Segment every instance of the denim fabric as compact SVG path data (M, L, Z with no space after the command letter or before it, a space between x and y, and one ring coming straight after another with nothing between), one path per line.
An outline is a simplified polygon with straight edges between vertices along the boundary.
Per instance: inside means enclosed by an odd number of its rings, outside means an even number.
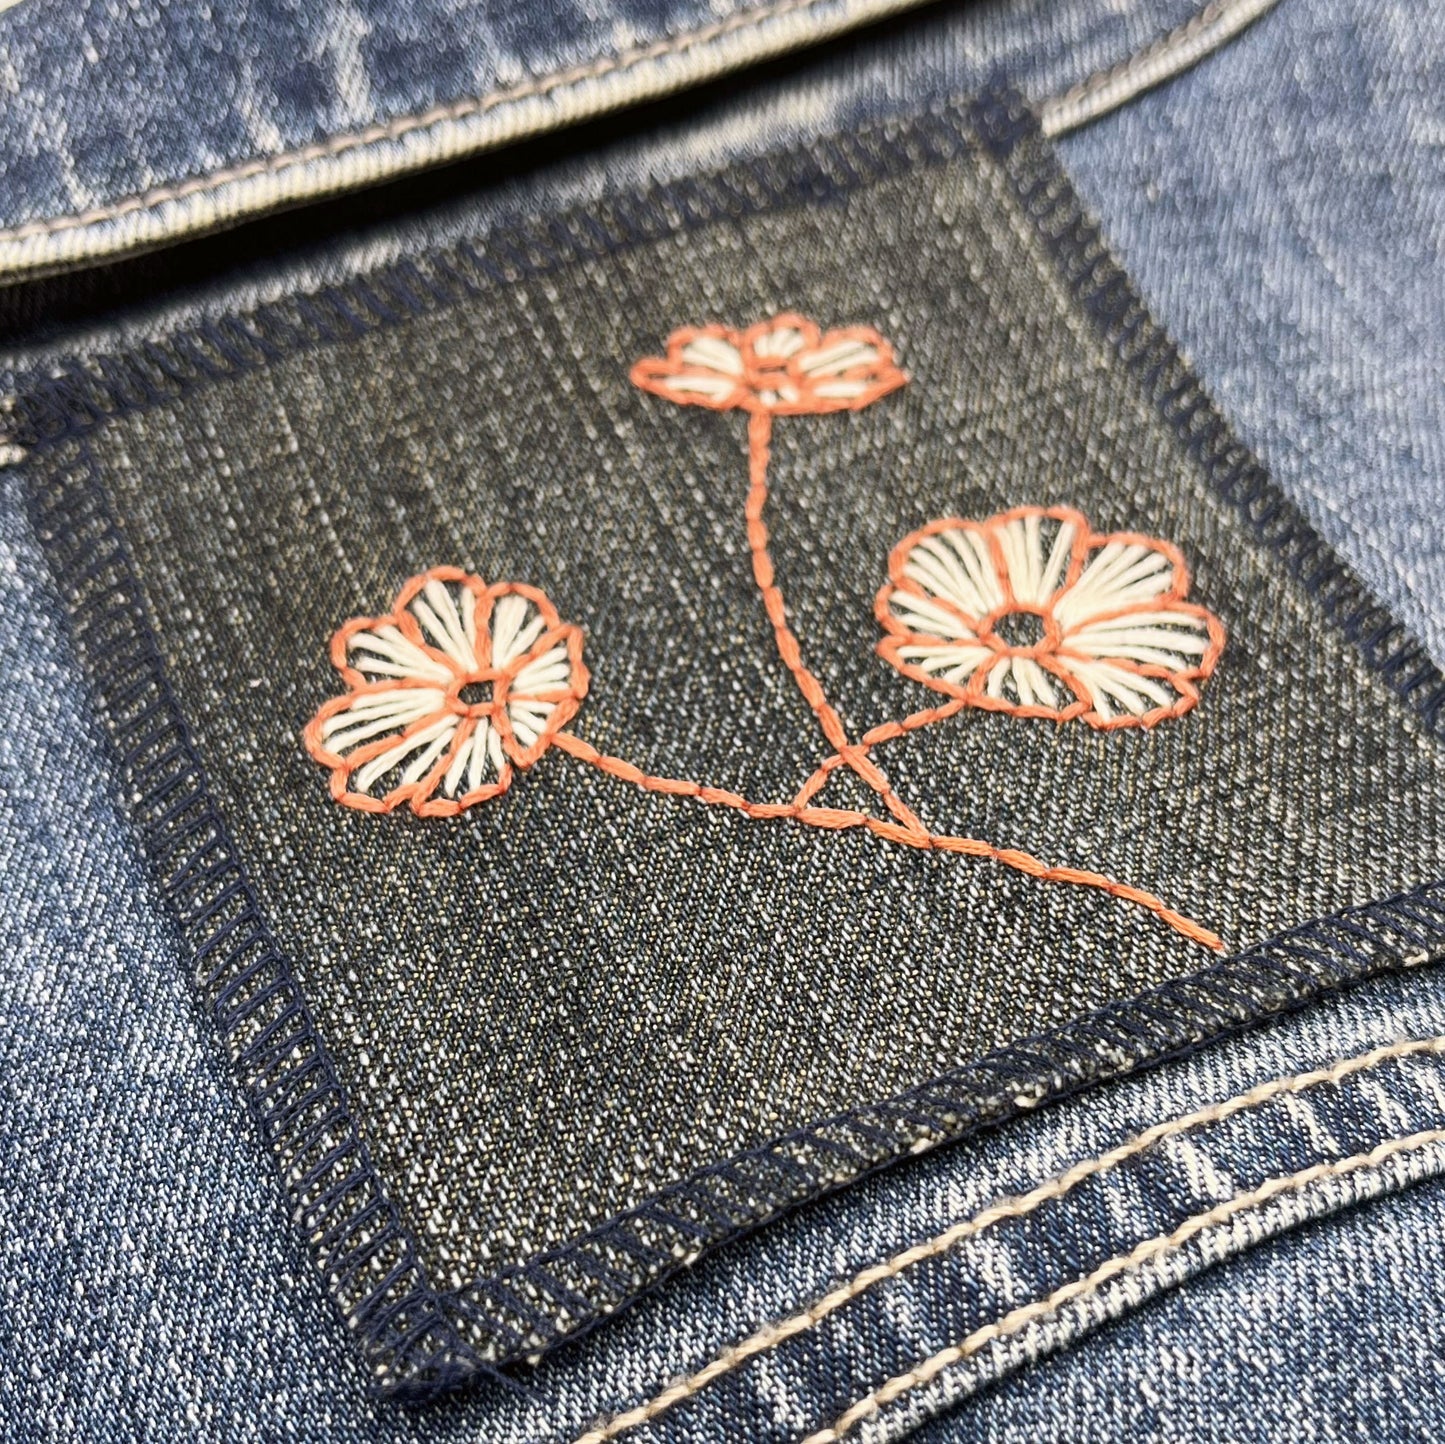
M1432 1054L1378 1062L1354 1073L1250 1104L1227 1119L1205 1122L1067 1183L1062 1191L1029 1196L1050 1175L1027 1142L1035 1120L1014 1130L1006 1162L993 1147L967 1145L975 1175L955 1174L939 1216L940 1232L978 1217L978 1200L995 1204L998 1214L936 1256L919 1258L829 1308L829 1299L786 1336L766 1342L744 1361L731 1361L660 1413L614 1437L696 1443L744 1431L760 1440L900 1439L943 1411L952 1410L960 1439L985 1433L990 1389L1225 1258L1320 1217L1422 1180L1438 1178L1445 1152L1440 1041ZM1133 1112L1140 1096L1113 1090L1053 1121L1045 1156L1067 1139L1071 1167L1095 1159L1093 1125L1168 1126L1181 1100L1164 1074L1147 1107L1160 1109L1152 1118ZM1093 1374L1096 1394L1053 1426L1059 1436L1130 1437L1103 1413L1108 1398L1148 1385L1135 1360L1114 1354L1110 1369ZM1437 1282L1442 1274L1438 1245L1427 1237L1407 1236L1376 1262L1377 1278L1415 1269ZM908 1244L924 1253L932 1236L922 1220L939 1202L926 1185L916 1194L905 1181L890 1196L890 1209L910 1197ZM1306 1291L1345 1284L1353 1261L1319 1246L1312 1253L1320 1271ZM1206 1067L1214 1102L1231 1096L1227 1054ZM1419 1413L1438 1419L1445 1404L1422 1368ZM1325 1409L1324 1437L1348 1437L1349 1415ZM1418 1343L1397 1360L1402 1371L1425 1353ZM1044 1413L1048 1385L1039 1383L1034 1410ZM1290 1430L1274 1428L1252 1437L1289 1438ZM1182 1434L1163 1420L1162 1437L1211 1437ZM1410 1412L1403 1403L1393 1410L1398 1428ZM873 1262L896 1256L884 1245Z
M529 581L585 625L594 683L575 736L649 772L786 800L819 761L806 708L771 659L768 625L728 536L732 417L705 413L679 443L676 411L652 420L625 367L706 295L722 315L891 316L913 377L899 401L859 417L797 419L772 439L774 554L808 658L853 733L938 697L895 703L872 655L870 601L892 542L933 517L1002 514L1018 504L1082 507L1097 528L1177 541L1231 641L1200 710L1152 737L990 713L897 737L885 765L941 836L966 832L1140 883L1248 945L1309 914L1360 906L1406 879L1435 877L1441 761L1431 744L1440 691L1379 645L1340 569L1303 536L1199 401L1073 209L1062 175L1018 115L985 107L979 141L943 122L874 135L709 182L717 196L763 195L758 218L709 225L704 193L682 238L606 245L607 231L672 208L665 194L416 266L335 300L397 319L339 344L286 345L274 317L255 318L255 363L188 381L189 358L228 347L221 329L105 366L114 420L98 425L82 382L21 393L17 435L38 437L29 469L75 592L76 614L137 788L142 825L253 1086L348 1313L387 1358L389 1384L434 1389L468 1364L531 1352L624 1297L615 1242L588 1242L592 1230L690 1176L693 1182L632 1226L631 1287L766 1210L700 1169L1132 992L1195 970L1203 959L1137 902L966 860L884 852L864 833L705 813L552 759L460 822L378 819L337 808L296 736L327 688L326 633L429 562ZM329 1073L302 1013L259 964L268 924L295 967L357 1124L314 1095ZM878 1158L808 1137L787 1162L819 1188ZM147 688L136 647L152 632L217 802L196 781L160 678ZM1383 947L1419 961L1439 947L1424 894ZM897 1151L951 1134L956 1106L914 1099L922 1124L893 1123ZM505 274L571 233L589 237L576 261L544 261L545 291ZM111 496L136 578L120 574L90 490ZM1208 1034L1186 1000L1159 989L1148 1014ZM456 275L465 287L410 317L395 308ZM788 188L816 165L823 205L788 205ZM1089 318L1125 336L1105 366ZM1367 669L1412 679L1397 707ZM777 997L816 998L810 1019L779 1016ZM1277 1005L1267 985L1239 979L1258 1012ZM1077 258L1090 266L1085 290L1061 286ZM857 805L829 786L824 807Z
M135 8L105 0L62 11L29 0L0 14L11 103L0 131L0 164L10 177L0 247L6 269L52 264L215 224L236 215L386 176L645 96L898 8L887 1L789 0L762 6L647 0L596 7L564 1L527 7L357 4L298 6L258 0L217 13L201 3Z
M27 981L9 993L26 1008L10 1036L28 1039L16 1118L29 1147L7 1154L12 1199L38 1193L47 1174L65 1181L66 1228L34 1235L48 1251L33 1273L18 1280L10 1325L35 1355L56 1358L60 1339L78 1340L71 1375L42 1363L6 1375L19 1437L177 1437L198 1426L218 1437L271 1437L282 1432L348 1437L564 1437L569 1423L646 1398L668 1374L705 1362L721 1343L801 1304L853 1270L951 1221L989 1195L967 1192L982 1150L1041 1137L1054 1145L991 1185L1005 1192L1110 1141L1108 1125L1132 1128L1286 1068L1308 1067L1399 1034L1439 1030L1438 981L1427 976L1363 989L1346 1002L1138 1082L1154 1093L1097 1095L864 1188L717 1260L538 1375L544 1401L525 1417L487 1391L447 1411L409 1417L365 1402L353 1364L314 1328L316 1297L304 1266L276 1233L271 1179L249 1173L255 1159L208 1043L194 1043L195 1014L173 975L177 942L146 908L140 876L123 869L129 844L95 788L94 757L54 612L41 616L13 697L6 800L22 803L8 821L7 861L44 877L50 837L95 838L63 896L96 899L74 942L53 930L58 897L39 888L5 918L31 946L5 950ZM1283 1247L1309 1256L1292 1277L1301 1291L1319 1270L1359 1317L1378 1314L1382 1293L1348 1274L1335 1225L1313 1229ZM1255 1420L1225 1406L1239 1398L1210 1380L1181 1380L1160 1406L1190 1420ZM1181 1294L1214 1298L1211 1322L1227 1334L1242 1334L1252 1306L1235 1265ZM1378 35L1374 10L1348 29L1288 4L1277 21L1320 48ZM200 1068L152 1113L134 1107L134 1057L173 1078L177 1061ZM1417 538L1340 523L1341 540L1361 568ZM1088 1391L1060 1390L1053 1426L1059 1436L1106 1427ZM1283 72L1275 60L1256 66L1246 44L1210 63L1245 89L1266 87ZM1393 1337L1427 1423L1432 1375L1415 1347L1423 1330ZM45 587L20 535L14 616L31 617ZM1100 1372L1119 1378L1138 1368L1144 1341L1114 1332ZM1359 1336L1353 1321L1322 1311L1317 1351L1346 1353ZM46 752L68 779L63 794L35 766L34 738L79 737L85 745ZM1424 1192L1389 1204L1401 1228L1424 1234L1435 1216ZM141 1006L117 1009L117 973L94 966L108 951L123 958ZM1438 1298L1427 1250L1410 1253L1423 1287L1409 1295L1426 1311ZM1301 179L1319 216L1341 178L1313 170ZM69 1017L103 1020L86 1048L60 1046ZM84 1133L102 1166L75 1174L68 1135ZM913 1212L907 1185L916 1177L935 1180L937 1208ZM1202 1358L1190 1310L1178 1308L1164 1322L1187 1332L1179 1347ZM1290 445L1274 414L1259 417L1262 450ZM826 1361L835 1389L865 1376L841 1355ZM1084 182L1102 185L1117 157L1101 147ZM126 1070L81 1088L96 1059L112 1058ZM1143 246L1129 260L1173 276L1166 256ZM1136 102L1136 115L1158 114L1187 89ZM1078 1349L1072 1376L1088 1375L1102 1342ZM1269 207L1267 189L1233 195L1233 206ZM173 1139L191 1130L186 1166L175 1174ZM1245 250L1217 258L1238 268L1239 285L1253 273ZM1387 106L1378 118L1383 134L1399 136L1400 113ZM764 1242L792 1240L803 1229L802 1248L765 1255ZM1308 1358L1294 1351L1270 1361L1286 1375ZM1017 1416L1048 1409L1055 1396L1034 1394ZM1401 498L1401 474L1387 471L1381 494ZM1098 1136L1078 1134L1081 1113L1103 1120ZM1108 218L1111 231L1132 213L1133 194ZM117 1215L137 1220L118 1237L109 1228ZM1385 1112L1397 1107L1388 1090L1373 1101ZM248 1369L236 1368L227 1349L244 1350ZM1261 1250L1250 1269L1265 1269L1274 1251ZM777 1391L763 1389L768 1409L782 1408ZM130 1208L142 1186L154 1204ZM1055 1376L1025 1373L1041 1390ZM145 1293L124 1291L138 1271ZM278 1286L273 1270L300 1270ZM1400 578L1385 566L1384 591ZM150 1306L156 1286L169 1306ZM1124 1116L1104 1115L1122 1097Z
M957 1409L944 1411L909 1436L920 1444L1032 1439L1044 1444L1070 1444L1083 1435L1096 1439L1291 1439L1304 1434L1321 1441L1425 1440L1445 1429L1445 1383L1437 1341L1414 1321L1437 1317L1440 1284L1438 1239L1445 1224L1445 1185L1437 1180L1294 1232L1144 1306L1079 1348L1067 1351L1009 1377Z
M1445 154L1439 142L1445 107L1445 54L1437 15L1409 6L1354 7L1283 4L1230 53L1194 70L1147 104L1131 107L1062 142L1063 155L1090 204L1108 217L1108 234L1168 329L1180 335L1232 420L1326 537L1341 549L1438 659L1445 656L1445 544L1438 522L1445 486L1445 288L1440 283L1440 256L1445 243ZM1202 114L1230 117L1228 125L1199 125Z
M6 493L3 580L19 646L1 702L8 739L47 738L43 773L26 748L3 749L7 867L37 880L26 902L6 909L6 1107L16 1141L0 1162L12 1263L2 1279L8 1355L22 1364L0 1374L5 1437L19 1441L326 1438L357 1441L569 1440L598 1415L631 1406L769 1319L785 1316L863 1268L1161 1119L1394 1039L1445 1033L1439 978L1428 973L1377 981L1273 1027L897 1169L730 1248L542 1366L526 1400L493 1386L421 1413L376 1401L341 1329L317 1327L327 1308L319 1283L279 1209L271 1163L254 1141L223 1054L176 963L179 942L158 913L115 801L94 766L95 738L56 606L12 480ZM1080 1386L1051 1388L1055 1375L1025 1369L1005 1395L988 1391L970 1408L1045 1415L1055 1438L1107 1430L1088 1380L1133 1378L1151 1357L1180 1361L1124 1399L1159 1400L1161 1434L1180 1438L1190 1421L1237 1420L1240 1396L1182 1361L1207 1358L1198 1310L1216 1339L1245 1338L1259 1311L1246 1280L1268 1272L1282 1247L1301 1257L1296 1317L1312 1309L1314 1356L1349 1358L1363 1321L1378 1317L1422 1419L1432 1406L1433 1313L1444 1287L1433 1248L1414 1253L1408 1291L1388 1294L1373 1263L1342 1269L1338 1227L1358 1234L1371 1212L1346 1225L1328 1223L1185 1285L1161 1322L1157 1304L1131 1327L1078 1343L1062 1363ZM862 1378L873 1343L862 1335L814 1362L835 1392ZM1430 1238L1438 1198L1416 1190L1390 1206L1403 1236ZM1399 1238L1386 1231L1372 1261L1398 1253ZM1322 1405L1327 1374L1316 1369L1307 1387ZM1335 1307L1312 1307L1321 1275ZM1370 1099L1379 1113L1394 1109L1387 1089ZM768 1417L783 1406L763 1379ZM981 1431L967 1413L957 1438ZM1255 1377L1237 1360L1241 1389Z
M0 198L0 273L56 266L136 248L490 147L708 78L771 54L786 52L915 4L918 0L781 0L755 5L689 0L612 0L608 4L460 5L439 0L399 8L377 3L295 5L256 0L219 11L193 3L133 7L103 0L69 8L24 0L0 12L0 74L11 101L0 115L0 170L12 181ZM968 28L999 39L1041 35L1055 61L1067 54L1079 73L1137 48L1190 10L1189 0L1115 5L1044 27L1048 6L1034 0L1018 14L994 2Z

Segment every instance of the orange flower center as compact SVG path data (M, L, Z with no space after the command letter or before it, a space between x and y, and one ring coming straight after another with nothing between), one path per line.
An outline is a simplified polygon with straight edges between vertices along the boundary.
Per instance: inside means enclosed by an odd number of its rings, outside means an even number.
M788 370L788 360L784 358L753 358L746 366L744 381L747 387L756 394L790 396L796 393L796 385Z

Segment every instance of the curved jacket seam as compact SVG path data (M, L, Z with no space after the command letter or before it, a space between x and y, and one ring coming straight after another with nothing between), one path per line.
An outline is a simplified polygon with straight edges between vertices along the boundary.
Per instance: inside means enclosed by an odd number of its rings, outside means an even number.
M691 31L615 53L509 87L445 103L270 156L257 157L183 180L145 189L108 204L63 216L32 220L0 231L0 245L112 222L139 211L152 210L175 201L211 193L236 182L277 173L376 144L392 141L441 125L468 119L518 101L542 97L585 82L624 72L649 62L682 54L726 36L826 4L832 0L779 0L773 4L748 10Z
M1253 1189L1191 1216L1172 1231L1146 1239L1124 1254L1115 1255L1090 1273L1009 1312L932 1355L863 1396L830 1425L807 1436L802 1444L838 1444L856 1425L994 1342L1014 1336L1065 1307L1091 1298L1116 1279L1138 1273L1179 1250L1204 1232L1261 1210L1280 1197L1304 1191L1314 1185L1374 1169L1396 1157L1445 1144L1445 1128L1437 1127L1387 1139L1369 1150L1344 1159L1318 1163L1288 1175L1275 1176Z
M1003 1198L945 1230L862 1271L803 1310L768 1323L687 1378L659 1392L652 1399L581 1434L574 1444L604 1444L648 1423L754 1359L818 1326L823 1320L879 1284L895 1278L914 1265L940 1255L1002 1221L1027 1216L1047 1203L1064 1197L1084 1181L1104 1175L1165 1140L1219 1122L1277 1099L1324 1085L1334 1085L1396 1059L1422 1055L1445 1055L1445 1035L1386 1045L1304 1073L1275 1078L1225 1100L1155 1124L1116 1147L1076 1163L1024 1193Z
M1045 136L1053 139L1096 121L1131 102L1145 92L1195 67L1277 6L1280 0L1212 0L1179 26L1130 55L1118 64L1095 72L1067 90L1048 99L1039 106L1040 125Z
M272 155L255 157L179 181L161 184L95 207L61 216L34 218L0 230L0 248L108 226L129 216L153 213L174 202L212 196L250 180L277 175L480 116L520 102L553 96L586 83L622 74L647 63L674 58L717 41L816 8L830 0L778 0L774 4L742 12L713 23L481 95L461 98ZM1207 58L1277 4L1279 0L1214 0L1177 28L1041 103L1044 134L1052 136L1086 125ZM875 0L861 5L841 28L921 5L927 0ZM181 224L167 234L175 238L206 226ZM414 169L452 157L442 154L399 170ZM58 258L40 257L42 267ZM246 214L266 207L242 207ZM319 183L317 193L331 188Z

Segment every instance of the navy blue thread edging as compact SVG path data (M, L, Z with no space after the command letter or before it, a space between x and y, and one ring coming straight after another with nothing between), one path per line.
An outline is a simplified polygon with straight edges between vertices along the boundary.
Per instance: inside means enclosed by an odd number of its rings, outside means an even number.
M1124 270L1113 258L1097 224L1088 215L1055 154L1044 141L1036 118L1019 94L999 88L981 97L972 108L974 129L983 147L1001 163L1021 206L1056 263L1066 284L1101 336L1136 379L1147 398L1222 499L1232 506L1265 549L1274 553L1387 685L1421 716L1429 733L1445 738L1445 677L1419 642L1391 614L1315 530L1301 510L1276 487L1263 466L1237 438L1168 335L1155 324Z
M1067 1094L1185 1052L1355 980L1445 955L1445 882L1309 924L1204 970L982 1059L888 1100L844 1113L702 1170L573 1242L447 1295L432 1288L373 1166L288 963L275 948L168 685L131 560L82 438L114 416L170 401L210 382L247 373L294 350L331 344L577 259L766 207L827 202L874 178L961 155L973 137L998 159L1082 304L1220 491L1230 498L1399 693L1438 731L1445 680L1422 681L1421 652L1314 534L1238 443L1113 263L1019 97L999 92L974 107L835 139L784 158L616 203L603 221L581 217L391 267L361 281L281 302L37 382L18 410L29 447L81 440L81 466L34 494L34 520L72 615L78 646L121 754L136 825L194 956L196 969L319 1266L383 1391L422 1398L581 1333L700 1254L810 1200L907 1156Z
M83 441L78 466L57 481L30 491L31 515L70 613L72 634L120 758L123 777L132 794L131 818L155 872L158 888L191 951L195 980L241 1077L253 1116L282 1174L291 1208L343 1317L375 1365L377 1343L386 1338L388 1382L399 1392L434 1394L489 1368L459 1336L437 1294L426 1283L419 1259L355 1126L348 1099L285 955L277 947L206 780L145 612L131 558Z

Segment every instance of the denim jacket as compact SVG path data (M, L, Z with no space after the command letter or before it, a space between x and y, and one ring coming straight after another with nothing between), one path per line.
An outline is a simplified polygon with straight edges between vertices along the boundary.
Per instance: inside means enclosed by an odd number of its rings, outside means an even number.
M1408 3L810 0L238 5L0 2L0 575L10 627L0 760L8 1367L0 1373L3 1440L716 1441L1428 1438L1445 1426L1438 1334L1445 1280L1445 544L1445 260L1445 24Z

